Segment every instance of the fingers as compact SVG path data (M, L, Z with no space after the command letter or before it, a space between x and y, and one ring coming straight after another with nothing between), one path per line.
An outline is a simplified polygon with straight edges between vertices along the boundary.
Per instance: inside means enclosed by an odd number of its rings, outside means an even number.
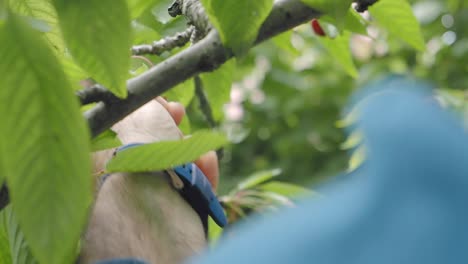
M168 110L171 115L178 126L180 124L182 120L185 115L185 109L183 105L177 102L169 102L168 105Z
M204 173L215 191L217 187L219 180L219 172L218 159L215 151L211 151L201 156L195 163L202 171ZM174 120L177 125L179 125L183 118L185 114L185 109L183 105L179 103L175 102L169 102L161 97L157 97L156 99L169 113Z
M196 159L195 163L203 172L204 173L211 184L214 191L215 191L218 185L219 179L219 172L218 159L215 151L211 151L203 155L197 160Z
M157 97L156 100L167 110L174 120L177 125L179 125L185 115L185 109L183 105L177 102L167 102L164 98L160 97Z

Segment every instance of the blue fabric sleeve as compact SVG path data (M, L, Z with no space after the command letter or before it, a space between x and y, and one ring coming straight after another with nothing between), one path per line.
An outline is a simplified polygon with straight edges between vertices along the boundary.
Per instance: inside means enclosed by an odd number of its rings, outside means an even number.
M468 263L468 136L465 128L454 116L438 106L425 84L413 80L394 79L378 82L370 89L375 91L364 100L358 125L364 134L367 159L363 166L346 180L336 182L323 189L321 198L306 199L295 208L283 210L267 217L258 216L234 228L213 251L191 262L198 264L219 264L257 263L280 264L286 263L355 264L411 264Z

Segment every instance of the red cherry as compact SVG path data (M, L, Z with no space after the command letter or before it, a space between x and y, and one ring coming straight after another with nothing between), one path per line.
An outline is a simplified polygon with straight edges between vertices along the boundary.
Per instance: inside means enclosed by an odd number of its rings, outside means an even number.
M326 34L322 27L321 26L318 20L316 19L312 19L311 22L311 26L316 35L321 36L326 36Z

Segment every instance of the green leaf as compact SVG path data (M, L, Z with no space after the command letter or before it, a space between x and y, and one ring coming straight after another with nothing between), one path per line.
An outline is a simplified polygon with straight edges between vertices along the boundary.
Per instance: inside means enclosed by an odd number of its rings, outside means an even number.
M83 86L79 83L82 81L88 78L89 76L88 74L81 69L71 57L67 56L62 56L60 57L59 57L61 64L62 62L63 69L67 76L70 83L71 83L73 91L74 90L78 90L83 89Z
M127 149L118 153L107 165L108 172L134 172L155 171L162 170L193 161L202 155L211 150L217 149L228 143L224 135L215 132L201 131L192 135L191 137L176 141L166 141L144 145Z
M350 76L357 78L358 72L354 63L353 60L349 45L351 33L346 30L343 34L339 35L335 38L331 39L327 37L322 37L318 38L318 39L331 56L335 59Z
M350 8L347 13L345 19L345 25L344 29L353 32L364 35L367 35L367 22L354 8Z
M133 39L133 44L147 44L159 39L161 39L161 35L152 28L147 26L147 25L134 21L133 23L132 21Z
M336 22L336 26L340 29L344 28L345 22L345 18L349 8L352 2L351 0L300 0L309 6L318 10L322 12L326 15L331 16Z
M117 147L123 144L121 142L118 138L116 133L111 130L106 130L106 131L102 133L96 137L91 140L91 151L96 151L113 148Z
M369 7L369 11L378 24L386 29L392 35L401 39L416 49L421 51L425 49L425 45L420 26L412 11L410 4L405 0L379 0L373 5Z
M8 254L10 258L9 262L1 262L1 263L24 264L36 264L37 262L34 258L26 241L24 235L19 226L18 221L15 215L11 206L8 206L0 212L0 217L1 227L7 240L9 250Z
M144 10L136 20L140 24L142 24L154 30L160 34L164 33L163 27L164 28L166 24L179 19L177 18L182 18L182 20L186 20L183 17L173 18L169 15L167 10L171 3L166 0L161 1L156 1L153 6L151 6Z
M179 126L178 126L181 131L184 135L187 135L191 133L191 127L190 120L188 115L184 115Z
M26 23L10 13L7 20L0 30L0 71L3 75L0 79L0 138L9 140L2 141L0 156L2 163L2 170L9 186L11 199L18 221L35 257L42 263L69 263L82 230L90 203L92 187L90 173L88 133L75 96L68 83L60 64L37 31L32 30Z
M2 1L4 0L0 1L0 26L2 26L7 16L8 9L8 5L7 1Z
M147 71L151 66L152 65L150 61L146 61L146 58L138 56L134 56L136 57L132 57L132 61L131 66L129 71L130 75L130 76L134 77L139 75Z
M5 217L4 217L6 209L3 209L0 213L0 263L5 264L12 264L12 259L10 251L10 243L7 226L6 227L5 221Z
M337 121L335 125L339 128L343 128L351 126L356 123L359 117L359 113L363 102L360 102L360 104L356 105L341 119Z
M167 100L172 101L176 101L180 103L185 106L187 107L194 97L195 89L193 82L191 79L189 79L164 93L163 97L167 98Z
M203 80L204 91L210 103L214 119L218 121L222 119L224 115L223 108L224 104L230 100L230 93L231 87L233 80L233 73L235 69L235 60L230 60L214 72L203 74L201 76L202 82Z
M153 5L155 1L151 0L126 0L126 1L128 5L131 17L131 19L134 19L139 17L145 10Z
M454 109L454 110L463 111L468 103L468 99L466 98L465 91L461 90L443 89L437 89L435 93L435 97L442 107L446 108L447 107Z
M294 204L292 200L288 197L284 195L278 193L272 192L260 192L259 195L259 197L270 204L270 206L293 206Z
M257 37L258 31L260 27L272 9L273 4L273 0L225 0L221 1L217 0L201 0L211 22L218 31L224 43L233 50L234 54L238 55L243 55L251 46Z
M65 50L65 46L63 42L62 37L58 23L57 19L57 15L50 1L40 0L9 0L10 8L16 13L24 16L28 16L32 18L38 22L44 22L51 29L45 31L43 35L49 44L62 54Z
M293 31L291 30L292 31L287 31L274 37L271 39L277 48L288 53L288 54L292 56L296 56L300 55L300 53L292 44L292 43L291 39L293 35Z
M356 147L363 142L363 134L360 130L356 130L352 132L341 145L341 149L351 149Z
M282 173L281 169L276 169L268 170L257 172L250 176L246 179L240 182L237 186L236 190L243 190L252 188L273 178L277 176Z
M315 193L309 189L302 187L301 186L283 182L275 181L271 181L273 182L268 182L261 185L259 187L261 190L274 193L285 196L289 198L295 198L306 195L311 195Z
M98 82L120 97L126 97L127 93L126 88L126 80L130 63L131 30L129 13L125 0L102 0L98 1L92 0L71 1L67 0L52 0L57 11L61 28L65 42L76 62Z
M219 239L220 239L223 232L223 228L219 227L210 216L208 219L208 238L210 246L214 247L217 243Z
M349 161L347 171L350 172L354 171L355 170L362 165L366 158L366 149L364 145L362 145L353 152Z

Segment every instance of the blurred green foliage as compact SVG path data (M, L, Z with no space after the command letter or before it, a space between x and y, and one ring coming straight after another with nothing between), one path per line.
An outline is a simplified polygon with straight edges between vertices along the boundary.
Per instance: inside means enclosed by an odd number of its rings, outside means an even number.
M468 21L468 9L466 1L458 0L445 1L439 0L431 1L410 1L414 13L421 26L426 46L425 51L418 51L396 38L389 37L388 31L372 26L367 29L371 38L356 34L351 37L351 47L353 58L359 72L359 77L354 79L333 59L322 44L321 37L315 36L308 23L256 47L242 60L237 63L248 75L243 75L232 88L240 90L234 92L234 97L242 97L243 119L237 122L226 122L225 127L229 127L238 137L246 137L225 151L225 157L222 161L222 180L221 193L233 187L238 180L255 171L279 167L283 172L279 179L305 185L313 184L329 176L335 175L346 170L348 161L348 154L339 147L346 139L343 129L337 127L336 122L341 119L350 94L368 81L390 73L409 74L432 81L441 89L439 99L452 106L462 113L468 113L466 91L468 80L468 29L464 26Z
M322 17L318 20L329 37L317 36L309 23L305 24L256 46L244 56L235 60L229 70L223 70L204 85L217 117L219 128L227 134L233 144L225 149L221 165L221 177L220 194L228 194L241 180L258 171L280 168L283 172L277 179L307 186L356 166L362 158L358 154L350 162L344 129L336 124L342 118L350 95L368 81L390 73L409 74L434 81L440 88L451 91L464 89L467 69L463 62L467 55L468 43L463 25L468 11L463 1L395 1L381 0L379 5L374 5L370 10L374 18L367 12L360 15L350 8L344 20L335 14ZM156 5L148 6L134 20L137 37L133 43L150 43L156 35L164 36L183 30L185 26L182 18L170 19L164 10L172 1L166 0ZM201 111L199 103L193 92L193 82L188 81L165 94L171 100L181 100L186 105L191 132L209 127ZM154 64L181 50L176 50L157 56L147 56ZM216 90L225 92L230 81L231 96L230 102L221 102L226 96L217 96ZM457 98L459 104L465 105L464 93L450 96ZM225 118L218 120L219 107L224 103ZM321 1L307 0L307 4L320 7ZM448 100L448 92L441 96L440 100ZM234 28L231 33L227 27L225 34L236 34ZM423 42L427 48L421 51Z
M438 93L438 99L446 105L452 105L460 112L467 112L465 92L468 68L464 62L468 59L468 30L464 26L468 21L468 8L465 0L408 1L412 9L405 10L407 1L393 1L381 0L381 7L373 6L374 19L368 12L360 15L350 9L345 19L332 15L318 19L328 36L335 37L341 34L349 39L349 46L346 50L346 38L342 41L317 36L308 23L275 37L253 48L244 56L232 62L231 77L226 71L210 80L219 80L218 88L215 81L205 82L206 91L226 91L226 82L232 81L230 102L221 102L214 92L208 94L216 111L224 103L225 118L219 122L219 128L225 132L234 144L224 149L224 156L221 161L221 194L228 194L241 180L258 171L280 168L283 172L277 179L306 186L319 182L328 177L344 172L350 167L355 167L362 158L358 154L350 160L345 142L346 138L343 128L336 125L343 117L350 95L365 83L391 73L408 74L432 81L444 92ZM185 26L183 18L170 19L164 11L171 1L165 0L154 6L147 6L134 21L137 30L135 43L149 43L158 35L163 36L183 30ZM180 100L182 93L187 110L191 131L209 127L192 92L193 82L188 81L165 95L171 100ZM181 50L177 49L158 56L148 56L155 64ZM405 11L412 11L421 27L417 29ZM321 1L304 1L313 6ZM403 4L405 8L390 8ZM426 49L421 50L422 40ZM184 132L190 131L184 125Z

